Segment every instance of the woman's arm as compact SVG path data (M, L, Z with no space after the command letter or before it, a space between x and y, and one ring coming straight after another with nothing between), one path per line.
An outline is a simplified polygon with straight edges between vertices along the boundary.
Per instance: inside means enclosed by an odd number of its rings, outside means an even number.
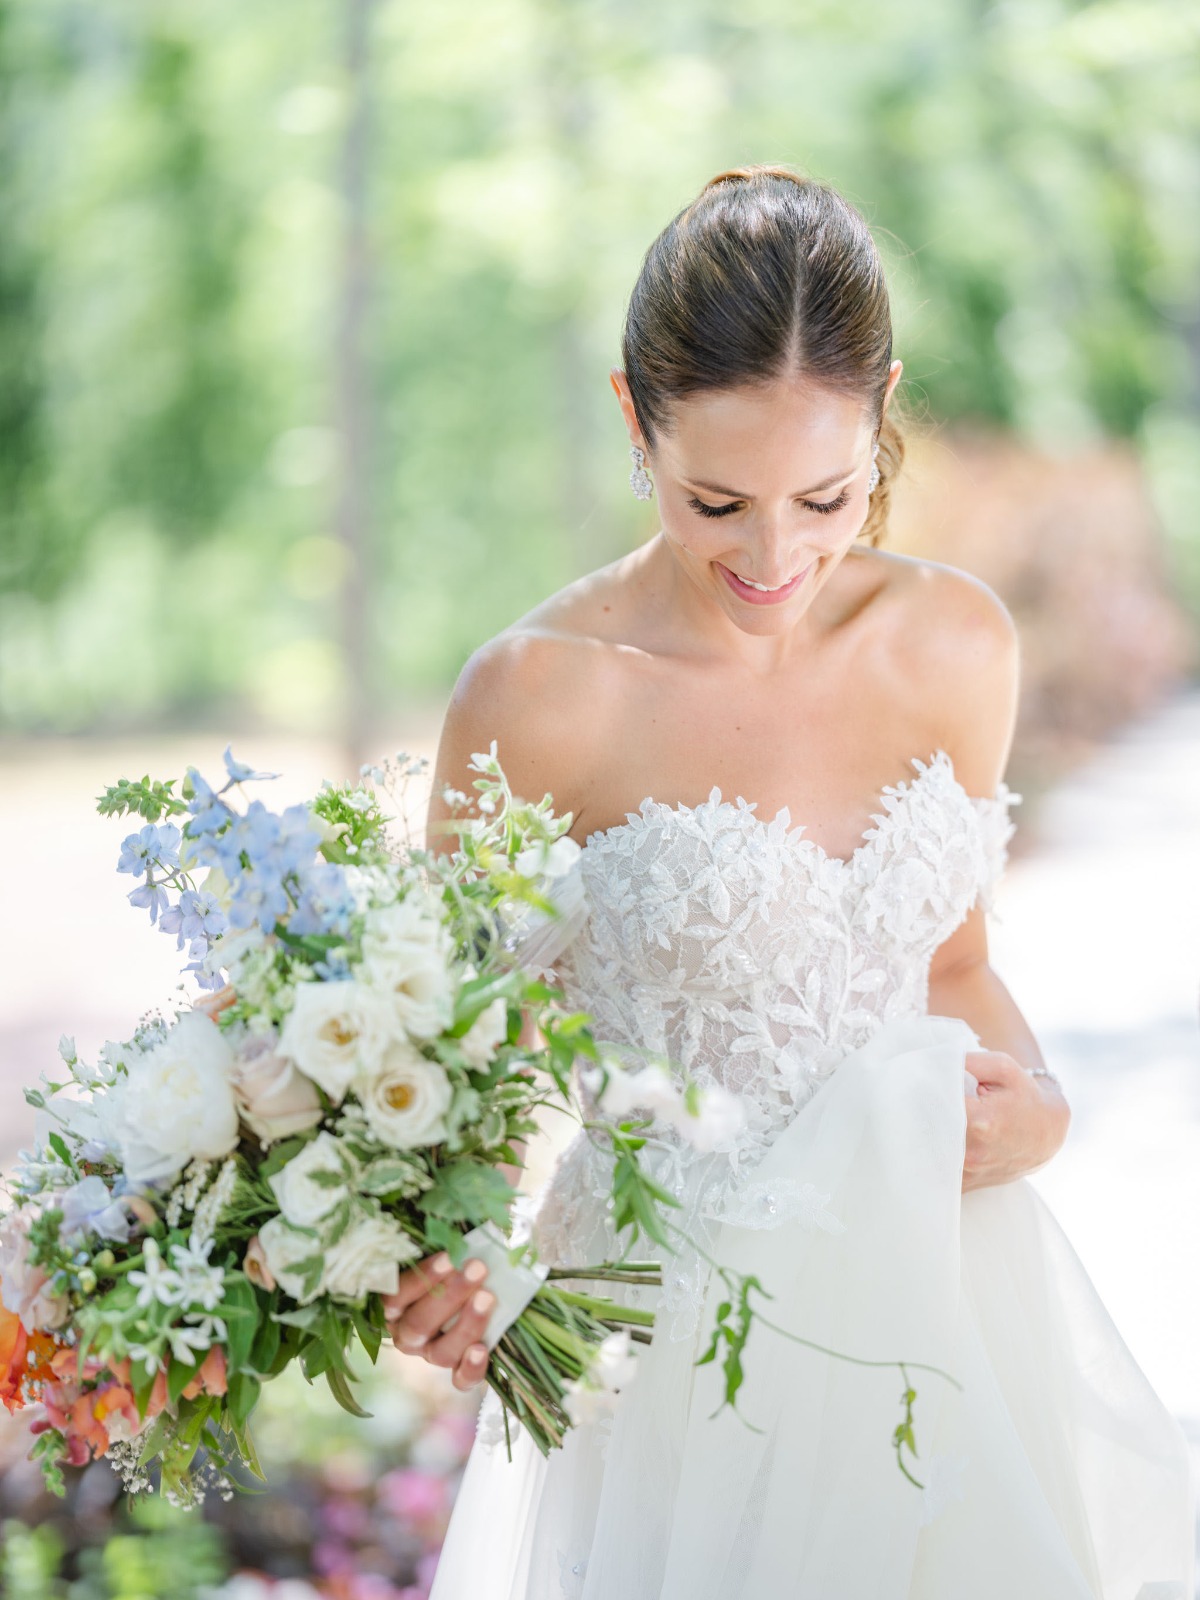
M966 1065L979 1082L979 1097L967 1096L967 1138L963 1190L1007 1182L1044 1166L1065 1142L1071 1111L1055 1080L1032 1072L1045 1065L1035 1037L1012 996L989 963L985 908L979 903L934 954L929 975L929 1013L964 1018L980 1039L981 1051L969 1053ZM913 629L923 701L937 707L942 725L952 730L946 747L952 755L956 777L970 796L992 798L1007 768L1017 717L1020 671L1019 637L1011 614L991 589L980 580L946 566L926 571L924 585L925 627Z
M1046 1076L1032 1076L1033 1067L1044 1065L1037 1042L1015 1001L984 955L950 966L943 964L937 976L929 980L929 1013L963 1018L977 1034L984 1051L968 1053L966 1065L979 1082L978 1098L967 1096L967 1133L963 1190L1008 1182L1043 1167L1064 1144L1070 1122L1071 1110L1057 1082ZM973 919L982 923L983 909L977 908L947 944L958 938Z

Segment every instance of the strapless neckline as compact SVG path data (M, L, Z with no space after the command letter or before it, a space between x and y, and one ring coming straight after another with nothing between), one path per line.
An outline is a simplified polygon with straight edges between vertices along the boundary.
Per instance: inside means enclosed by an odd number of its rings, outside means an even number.
M627 820L588 834L581 847L584 852L654 823L674 816L704 823L736 819L783 839L790 846L811 851L822 863L834 868L850 869L873 848L888 818L922 783L940 775L968 802L976 806L1002 803L1008 787L1002 782L994 796L971 796L955 775L952 757L944 748L938 747L927 762L912 756L909 764L918 769L915 776L881 788L875 797L887 807L884 813L871 813L872 826L864 830L856 847L847 858L830 853L819 842L805 836L806 823L791 824L790 808L782 805L771 820L757 816L757 802L749 802L739 795L734 801L723 798L720 787L714 785L707 799L694 805L683 802L663 802L650 797L643 799L637 812L627 813Z

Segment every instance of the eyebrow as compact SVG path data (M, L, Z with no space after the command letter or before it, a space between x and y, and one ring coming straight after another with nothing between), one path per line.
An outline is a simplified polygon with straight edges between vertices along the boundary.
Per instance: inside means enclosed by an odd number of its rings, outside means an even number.
M752 497L731 489L694 479L687 479L693 486L707 491L737 499L748 499ZM849 477L856 469L852 468L831 476L796 497L802 498L820 492Z

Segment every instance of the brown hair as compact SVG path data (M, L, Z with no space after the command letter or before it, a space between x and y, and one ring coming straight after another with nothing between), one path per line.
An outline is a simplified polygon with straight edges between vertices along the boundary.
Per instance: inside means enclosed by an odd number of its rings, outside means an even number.
M860 213L833 189L782 166L753 165L720 173L668 224L647 251L627 308L622 337L623 362L638 421L649 447L671 428L670 403L691 393L765 383L796 374L865 398L879 420L892 357L891 315L882 265L868 226ZM895 398L879 430L878 481L861 534L876 546L885 528L890 490L904 458L904 439L892 416Z

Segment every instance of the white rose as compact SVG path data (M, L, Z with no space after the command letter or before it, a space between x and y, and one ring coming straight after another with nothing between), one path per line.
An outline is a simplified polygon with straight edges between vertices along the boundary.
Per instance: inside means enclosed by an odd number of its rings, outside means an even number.
M388 1048L380 1065L374 1073L362 1075L355 1086L371 1129L382 1142L399 1149L433 1145L446 1137L445 1115L452 1101L452 1086L446 1072L438 1063L427 1060L409 1041L395 1040Z
M201 1012L185 1012L158 1045L129 1060L127 1074L92 1102L101 1124L102 1136L119 1150L126 1177L135 1185L175 1178L195 1158L214 1160L232 1153L238 1142L238 1115L231 1082L233 1054L218 1026Z
M354 1223L340 1241L328 1251L325 1271L324 1292L355 1300L366 1293L393 1294L397 1291L400 1265L418 1259L423 1252L393 1218L380 1214Z
M452 1016L453 982L453 941L429 902L422 898L413 897L378 910L368 918L363 935L363 965L373 987L388 999L399 1027L415 1038L431 1038L448 1026Z
M268 1180L285 1221L298 1227L316 1226L336 1208L350 1193L347 1182L349 1159L338 1140L328 1132L321 1132L294 1157ZM338 1183L323 1183L316 1180L319 1174L339 1178Z
M264 1147L275 1141L308 1130L321 1121L323 1113L313 1082L300 1073L293 1062L275 1052L270 1039L251 1037L242 1047L236 1059L233 1081L235 1096L243 1120Z
M501 998L497 998L482 1011L470 1028L457 1042L470 1065L478 1069L486 1067L493 1057L496 1048L507 1036L508 1020L507 1003Z
M311 1236L296 1232L283 1217L274 1217L261 1227L257 1236L262 1256L273 1280L291 1297L303 1303L324 1292L323 1273L309 1293L305 1294L305 1274L293 1270L301 1263L320 1253L320 1242Z
M297 984L293 1005L282 1026L277 1053L291 1060L337 1104L341 1101L356 1073L378 1064L391 1030L387 1006L371 988L353 979Z

